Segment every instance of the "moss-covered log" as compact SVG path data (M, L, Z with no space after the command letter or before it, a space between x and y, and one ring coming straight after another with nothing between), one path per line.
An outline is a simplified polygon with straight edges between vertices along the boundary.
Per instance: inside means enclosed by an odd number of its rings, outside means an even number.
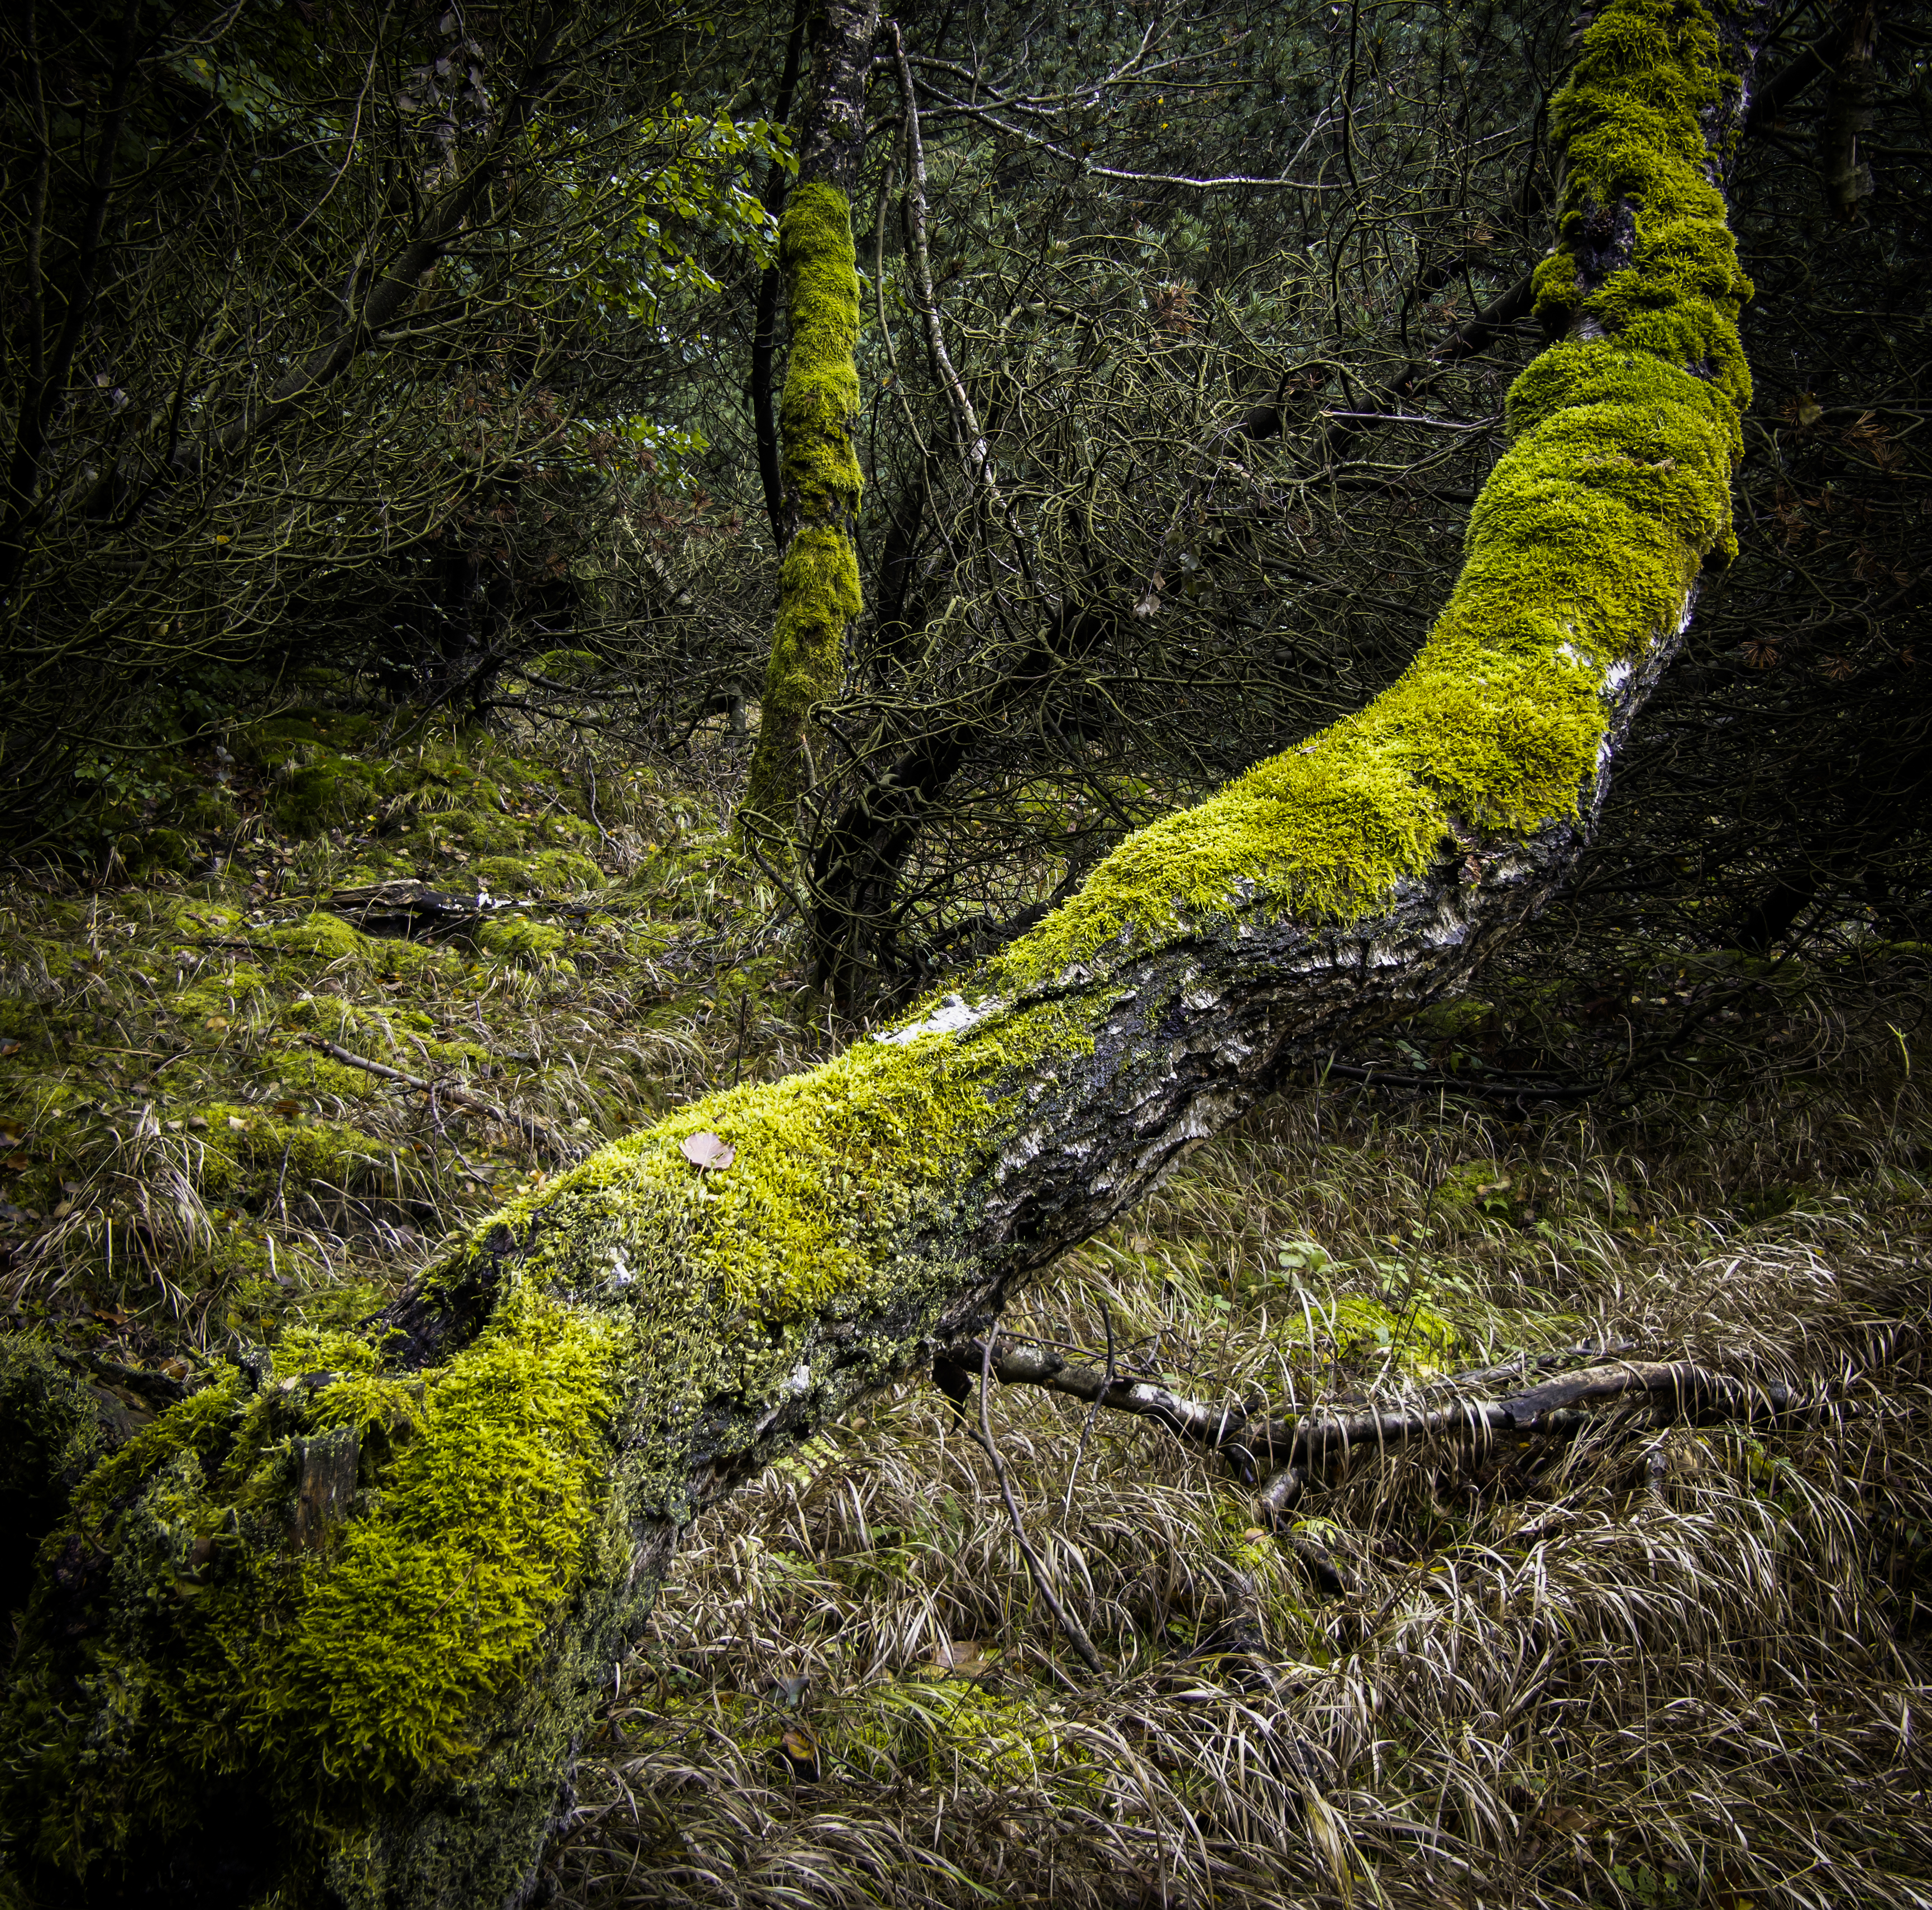
M463 1909L526 1901L582 1737L692 1515L856 1398L995 1314L1008 1289L1130 1203L1184 1151L1264 1094L1286 1062L1454 987L1564 878L1592 823L1620 740L1684 629L1702 566L1730 548L1729 488L1748 381L1736 324L1744 297L1717 182L1741 118L1746 36L1694 0L1611 0L1588 30L1553 121L1569 159L1559 246L1538 276L1542 308L1563 332L1511 392L1509 446L1474 510L1456 591L1407 674L1368 708L1121 846L1070 904L950 995L808 1075L718 1095L599 1153L518 1201L443 1256L413 1292L358 1335L296 1334L161 1415L89 1473L41 1549L0 1726L5 1868L0 1896L21 1903L326 1904Z
M789 330L789 351L778 409L781 559L778 599L762 696L760 729L737 827L752 840L784 841L793 829L796 799L811 781L810 710L838 689L845 634L862 602L854 533L862 484L854 440L860 397L855 356L860 329L860 291L850 204L863 144L865 83L877 5L829 0L814 36L812 83L800 137L799 174L780 224L779 251Z

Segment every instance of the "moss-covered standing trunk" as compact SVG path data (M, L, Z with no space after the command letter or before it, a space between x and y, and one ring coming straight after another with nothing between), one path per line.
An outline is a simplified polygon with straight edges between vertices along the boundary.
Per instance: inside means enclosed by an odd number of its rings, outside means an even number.
M812 83L800 134L798 174L780 224L779 253L789 329L789 352L779 404L781 561L778 599L763 692L759 733L736 826L752 841L781 844L791 835L798 797L813 780L810 710L838 688L845 633L862 602L854 534L862 482L854 442L860 396L855 355L860 328L860 296L850 207L864 145L864 88L878 16L876 1L829 0L814 28Z
M1738 273L1718 182L1741 120L1748 35L1693 0L1610 0L1589 29L1552 122L1568 152L1560 244L1538 275L1540 308L1560 334L1510 393L1510 444L1474 509L1458 586L1408 672L1368 708L1124 844L1070 903L950 996L808 1075L718 1095L602 1152L475 1230L363 1336L291 1334L256 1365L232 1368L93 1467L41 1554L0 1725L1 1900L52 1905L140 1899L220 1909L261 1902L460 1910L526 1902L583 1736L692 1515L860 1395L997 1311L1010 1287L1120 1212L1189 1147L1252 1104L1290 1060L1455 986L1564 878L1602 801L1614 752L1685 628L1702 566L1730 548L1729 486L1749 383L1736 324L1748 287ZM723 1170L696 1166L680 1143L710 1131L736 1149Z

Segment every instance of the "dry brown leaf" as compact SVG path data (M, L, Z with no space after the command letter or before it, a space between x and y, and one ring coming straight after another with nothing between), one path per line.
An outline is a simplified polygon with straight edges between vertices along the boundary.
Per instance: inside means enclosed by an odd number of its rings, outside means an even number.
M1001 1654L998 1649L990 1649L978 1641L952 1641L944 1642L934 1649L930 1662L943 1672L970 1678L980 1677L994 1666Z

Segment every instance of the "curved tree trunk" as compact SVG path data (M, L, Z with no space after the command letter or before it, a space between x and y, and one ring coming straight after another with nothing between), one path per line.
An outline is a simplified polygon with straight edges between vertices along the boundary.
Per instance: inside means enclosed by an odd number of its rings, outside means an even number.
M789 356L778 409L781 563L778 601L762 697L760 725L736 827L748 839L781 844L792 833L797 797L812 782L810 710L838 688L846 629L862 606L854 532L862 482L854 439L860 395L854 356L860 328L859 287L850 206L863 149L865 85L878 0L828 0L815 27L812 85L800 134L799 171L780 224L780 254L790 329Z
M1408 672L1366 710L1123 845L1070 903L948 997L808 1075L718 1095L598 1153L475 1230L363 1335L291 1334L259 1366L232 1368L94 1467L42 1552L0 1725L7 1889L34 1903L284 1902L456 1910L526 1902L585 1728L695 1512L863 1394L995 1314L1010 1287L1131 1203L1186 1149L1263 1095L1286 1063L1454 987L1564 879L1602 801L1613 755L1686 626L1702 564L1730 546L1729 485L1749 383L1736 326L1745 296L1715 179L1739 122L1749 51L1738 23L1691 0L1610 0L1588 32L1554 120L1569 160L1560 245L1538 272L1540 307L1563 332L1510 394L1510 443L1475 506L1456 592Z

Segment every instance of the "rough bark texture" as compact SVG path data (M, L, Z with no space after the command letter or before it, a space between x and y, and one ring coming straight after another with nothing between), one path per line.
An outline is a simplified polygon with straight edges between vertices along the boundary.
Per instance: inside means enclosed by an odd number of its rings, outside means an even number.
M1684 628L1701 564L1729 544L1729 482L1748 383L1736 327L1744 296L1715 182L1740 120L1744 36L1678 0L1611 0L1591 27L1552 120L1569 161L1560 248L1538 275L1539 308L1564 331L1511 393L1511 443L1475 506L1457 589L1408 674L1365 710L1121 846L1071 902L950 996L808 1075L718 1095L591 1157L453 1246L410 1296L362 1335L295 1333L158 1417L89 1473L41 1551L0 1726L1 1901L242 1905L259 1902L460 1910L526 1902L584 1731L692 1515L866 1392L990 1320L1010 1288L1132 1203L1187 1149L1264 1094L1287 1062L1459 985L1570 869L1604 794L1613 753ZM728 1169L694 1167L680 1143L708 1131L736 1150Z
M865 80L878 17L876 0L829 0L815 31L812 86L800 135L798 177L780 224L780 258L790 329L790 350L778 410L778 506L776 521L782 545L779 597L762 698L760 725L738 826L750 839L781 842L790 834L797 797L812 783L810 709L838 687L846 629L862 605L854 535L862 482L854 440L860 393L854 359L860 327L859 289L850 206L863 149Z

